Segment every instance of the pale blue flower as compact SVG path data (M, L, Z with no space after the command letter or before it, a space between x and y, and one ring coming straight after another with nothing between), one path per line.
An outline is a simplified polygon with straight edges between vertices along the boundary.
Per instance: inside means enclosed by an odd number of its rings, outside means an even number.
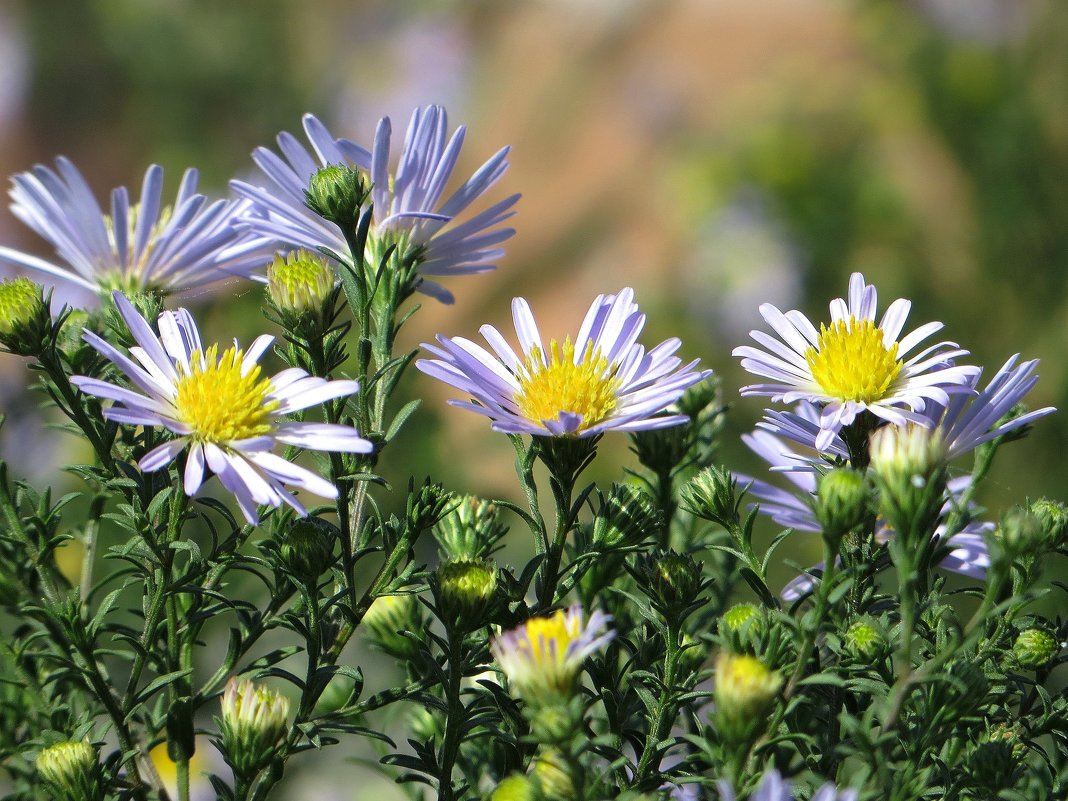
M132 204L125 186L112 190L109 213L103 212L83 176L67 158L57 158L55 171L42 165L12 177L11 210L17 217L53 245L62 263L55 263L6 247L0 247L0 260L66 280L98 293L119 289L129 292L152 290L173 293L236 277L246 277L269 261L274 242L234 226L234 220L248 209L248 201L211 200L196 191L198 172L192 168L185 172L172 207L162 205L163 169L153 164L145 174L139 202Z
M425 276L445 277L490 271L504 252L499 246L514 234L514 230L500 225L511 216L519 194L508 197L463 220L462 215L499 180L508 167L508 147L502 148L451 194L446 194L467 130L462 126L449 136L445 109L432 105L414 111L394 173L390 174L392 124L388 116L379 122L371 152L345 139L335 139L313 115L304 116L305 132L315 151L313 156L291 134L281 133L277 140L284 159L264 148L257 148L252 157L271 184L263 188L234 180L234 191L254 202L257 210L244 221L252 230L281 242L284 246L345 253L348 245L340 229L307 209L304 194L312 175L324 166L339 164L364 170L372 183L373 215L369 245L372 257L395 243L406 256L415 256L423 280L417 289L442 301L453 302L451 293Z
M794 795L790 783L782 778L778 771L772 769L765 773L758 788L748 797L748 801L794 801ZM812 797L811 801L856 801L858 795L856 790L838 790L834 784L828 782L819 788ZM720 780L717 784L720 795L720 801L736 801L736 796L730 784L725 780Z

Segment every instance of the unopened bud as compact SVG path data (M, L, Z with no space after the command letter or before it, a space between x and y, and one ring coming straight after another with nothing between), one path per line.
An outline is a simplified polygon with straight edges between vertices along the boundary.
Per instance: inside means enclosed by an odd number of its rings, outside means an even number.
M603 500L600 512L594 521L592 536L594 546L599 549L612 549L637 545L662 528L662 515L648 494L635 485L617 483Z
M368 638L372 644L398 659L410 659L419 652L418 644L400 633L407 631L413 632L423 629L421 606L413 594L379 596L369 607L363 618Z
M284 696L252 681L231 678L225 689L222 700L221 730L223 750L226 760L238 775L248 776L263 768L275 754L276 747L288 731L289 702Z
M577 797L575 786L567 761L563 754L556 748L547 748L534 760L531 770L531 775L535 782L542 798L563 801L568 801Z
M733 654L725 651L717 658L714 690L715 712L715 723L726 740L736 743L749 743L759 735L766 723L766 717L782 685L782 677L753 656Z
M1061 503L1043 497L1031 504L1029 511L1039 522L1042 528L1044 544L1046 548L1052 550L1058 548L1063 544L1068 533L1068 507Z
M1030 669L1042 669L1048 667L1056 656L1059 649L1059 645L1054 635L1045 629L1031 628L1020 633L1013 646L1013 653L1018 663L1022 667Z
M498 542L508 531L508 526L501 521L498 507L494 503L470 495L462 497L434 527L434 535L437 540L444 558L451 560L467 560L484 559L490 555Z
M533 783L527 776L520 774L513 774L500 782L490 797L490 801L536 801L537 797Z
M43 296L41 287L23 276L12 279L0 281L0 342L7 350L18 355L29 356L39 354L51 327L51 322Z
M820 478L815 503L815 514L823 530L824 536L836 543L847 533L863 522L869 511L870 490L863 474L855 470L843 467L832 470Z
M869 617L863 617L850 625L845 634L844 640L846 648L857 657L870 661L875 660L885 655L888 641L885 630L873 619Z
M284 533L280 549L280 553L287 566L296 576L309 583L313 583L332 564L334 543L338 535L338 529L328 521L319 518L305 517L293 521Z
M36 767L40 776L50 787L57 801L95 801L102 797L99 766L96 749L86 740L60 742L48 747L41 751L36 760Z
M690 512L699 517L727 526L737 522L739 516L736 492L737 482L729 471L724 468L714 466L705 469L682 488L681 495L683 503Z
M368 190L362 174L359 170L346 166L334 164L321 168L311 176L309 187L305 191L305 203L312 211L346 231L354 230L362 207L366 199Z
M665 553L646 556L639 563L639 576L642 587L652 601L654 608L670 620L677 622L688 608L695 602L703 588L702 572L699 564L690 556L669 551Z
M899 426L885 425L872 435L870 447L871 463L880 492L880 512L892 525L900 539L913 530L923 531L938 514L942 506L946 477L946 451L941 435L937 431L917 425ZM907 550L916 544L902 542L901 546Z
M468 632L484 624L487 612L491 607L497 587L497 572L493 562L461 560L442 563L437 570L435 587L439 609L445 624L459 626Z
M334 286L334 272L324 259L302 249L287 255L277 255L266 271L268 292L272 303L281 311L296 314L320 311L329 297Z

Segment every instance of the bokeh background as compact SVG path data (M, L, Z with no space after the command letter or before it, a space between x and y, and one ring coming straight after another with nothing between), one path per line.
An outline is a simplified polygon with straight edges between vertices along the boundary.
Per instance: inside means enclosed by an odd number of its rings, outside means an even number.
M458 302L449 308L430 301L404 333L410 347L441 332L474 336L483 321L509 328L508 303L515 294L529 298L546 334L572 331L595 294L633 285L648 315L647 342L680 335L684 353L717 370L733 403L724 454L726 463L752 473L760 468L736 440L759 419L762 404L735 398L744 379L729 353L760 321L756 306L766 301L824 318L827 300L844 292L849 272L860 270L881 289L882 307L899 295L913 299L913 324L935 319L991 373L1013 352L1043 359L1032 405L1068 405L1068 4L1054 0L488 0L474 2L302 0L5 0L0 5L0 172L10 174L65 153L83 169L103 200L113 185L137 185L149 162L164 165L172 192L185 166L201 168L204 186L221 195L230 177L251 174L249 152L314 111L338 134L369 145L378 117L389 114L400 128L415 105L440 102L469 129L461 170L467 175L500 146L512 145L511 167L495 196L522 191L515 236L497 273L452 281ZM444 406L447 391L414 372L404 391L427 400L384 469L402 487L408 474L446 476L450 488L513 498L510 447L480 419ZM1068 414L1043 420L1027 442L1004 451L982 499L992 515L1027 495L1067 499L1063 457L1068 441ZM0 359L0 401L10 416L0 448L18 473L57 483L56 465L76 459L76 442L45 429L19 359ZM247 341L267 324L258 320L259 289L239 284L187 299L211 335ZM305 785L320 798L390 797L388 788L353 790L345 760L336 754L330 779ZM4 209L0 209L0 242L45 256L51 254ZM605 443L617 459L629 459L624 442ZM75 304L88 301L61 287L62 297ZM809 559L801 542L794 558Z

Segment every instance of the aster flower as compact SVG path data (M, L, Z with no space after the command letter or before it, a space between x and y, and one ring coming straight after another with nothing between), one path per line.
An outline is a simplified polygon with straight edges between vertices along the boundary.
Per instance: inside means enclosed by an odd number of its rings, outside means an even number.
M415 257L423 280L417 289L442 301L453 302L451 292L424 277L461 275L492 270L504 251L498 246L514 234L514 230L499 225L514 214L512 208L520 196L515 194L460 222L458 218L506 172L509 147L502 148L447 198L443 196L459 157L466 130L462 125L447 139L447 112L439 105L414 110L395 173L389 173L392 124L388 116L379 122L371 152L345 139L335 139L321 122L310 114L304 117L304 129L315 152L313 157L291 134L281 133L277 140L284 159L264 148L257 148L252 157L271 184L262 188L236 180L232 184L236 192L254 202L257 211L244 221L253 230L290 246L344 253L348 246L340 229L306 208L304 193L314 172L331 164L363 169L372 182L373 218L368 247L374 257L396 243L403 257Z
M876 326L877 293L875 287L867 284L860 272L851 275L847 300L839 298L830 303L831 324L817 329L800 311L783 312L768 303L759 307L762 315L780 339L756 330L750 334L766 351L746 345L733 350L746 371L771 379L775 383L749 385L741 390L742 396L765 396L789 404L804 399L821 405L816 449L822 451L829 446L835 434L865 410L898 426L907 422L930 424L921 413L930 401L944 405L949 404L949 392L968 392L967 382L979 368L953 365L952 360L967 353L949 342L937 343L905 359L922 342L942 328L942 323L930 322L900 338L911 303L903 299L894 300Z
M173 206L162 206L163 170L159 165L150 165L143 180L140 201L132 205L126 187L113 189L109 213L103 212L84 177L67 158L56 159L56 172L42 165L12 177L11 208L14 215L52 244L62 263L55 263L5 247L0 247L0 261L61 278L98 293L118 289L128 292L155 290L172 293L235 277L246 277L270 258L273 242L234 227L233 220L250 206L246 201L210 200L196 191L198 173L194 168L185 171Z
M779 525L801 531L820 533L821 529L812 507L821 468L818 458L794 449L781 438L766 430L758 430L742 436L744 443L768 464L772 472L782 473L792 486L790 490L744 475L738 475L738 480L748 486L748 492L759 501L759 511L767 515ZM971 522L944 544L949 548L939 565L943 568L973 578L984 579L990 562L984 535L995 528L990 522ZM948 481L943 515L955 508L959 498L971 483L970 475ZM807 573L787 584L781 595L787 601L796 600L813 587L814 579ZM792 431L801 431L807 423L810 431L817 427L811 422L819 413L808 404L801 403L790 419L796 427ZM886 540L894 532L883 524L876 532L877 539ZM938 526L933 534L941 538L946 532L945 526ZM844 443L832 442L833 447L844 449ZM807 448L814 449L814 439L808 439ZM812 570L822 570L825 566L819 563Z
M581 606L575 604L565 611L559 610L547 617L532 617L515 629L503 633L493 639L490 646L492 655L516 692L529 702L542 699L566 701L573 695L584 660L609 642L614 636L614 632L604 630L611 617L599 611L594 612L586 622Z
M765 773L757 790L749 797L749 801L793 801L794 795L791 785L776 770L772 769ZM839 791L833 783L828 782L819 788L812 797L811 801L856 801L858 794L855 790ZM736 797L732 787L726 780L720 780L717 784L721 801L735 801Z
M494 353L466 339L437 336L438 345L423 344L423 348L438 358L418 360L417 368L473 397L473 401L451 400L450 404L490 417L494 431L548 436L592 437L608 430L633 431L661 428L688 422L686 415L657 415L679 398L686 389L709 375L710 371L696 371L697 360L685 365L674 354L682 343L673 337L647 352L637 341L646 319L633 299L633 289L625 288L617 295L600 295L594 300L573 342L569 336L562 344L553 338L546 349L527 301L517 297L512 304L513 319L520 346L520 357L493 326L483 325L480 331Z
M187 496L195 494L203 482L207 466L236 498L249 524L257 524L257 505L279 506L283 501L303 516L307 511L282 484L291 484L325 498L335 498L338 490L327 480L270 452L277 443L321 450L366 453L373 447L351 427L333 424L288 422L283 415L355 393L359 384L348 380L328 381L296 368L286 369L271 378L262 377L258 359L273 342L273 336L259 336L246 351L235 345L220 354L216 345L204 349L195 322L185 309L159 315L159 337L123 295L115 291L113 298L137 345L126 355L88 330L83 338L122 370L139 392L90 377L76 376L71 381L85 393L118 402L103 412L106 419L121 423L164 428L178 435L141 457L139 468L149 472L165 468L182 450L187 450L183 484Z

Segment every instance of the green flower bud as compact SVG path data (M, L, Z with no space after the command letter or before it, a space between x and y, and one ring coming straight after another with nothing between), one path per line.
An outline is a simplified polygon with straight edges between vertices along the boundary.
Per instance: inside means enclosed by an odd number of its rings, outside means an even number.
M250 776L268 764L275 753L277 746L288 732L289 702L284 696L250 681L231 678L226 687L222 699L221 734L223 754L237 775Z
M715 703L714 720L723 737L729 742L736 744L751 743L761 732L767 721L767 716L782 685L782 677L776 672L771 670L761 661L751 656L739 655L724 651L718 657L715 667L715 682L713 694Z
M10 352L24 356L30 356L40 353L46 342L51 328L51 320L41 287L23 276L12 279L0 281L0 344Z
M303 249L284 256L279 254L267 268L267 286L270 300L280 311L299 315L305 312L317 312L323 308L334 287L334 272L324 259Z
M601 550L636 546L662 528L662 515L647 493L635 485L625 484L615 484L607 497L603 497L600 511L593 524L592 539L594 547Z
M983 788L1004 787L1007 779L1019 768L1020 759L1026 754L1026 746L1021 742L1019 732L1013 727L1004 722L993 724L979 741L978 746L971 753L968 762L968 768L974 785Z
M93 801L102 798L99 764L96 750L87 740L59 742L42 750L36 759L36 768L41 778L51 789L57 801Z
M669 551L665 553L644 556L639 563L639 582L657 610L667 618L677 622L688 608L696 601L704 586L701 567L691 556Z
M458 626L468 632L484 624L487 612L491 607L497 587L497 569L491 561L447 561L439 566L434 585L439 610L445 624Z
M434 535L437 540L444 558L448 560L471 560L484 559L492 553L496 545L508 531L507 525L501 521L499 511L495 504L467 494L434 526Z
M454 495L438 483L432 483L428 477L417 490L412 480L409 484L406 511L406 524L415 537L438 524L455 502Z
M1045 629L1031 628L1025 630L1019 634L1013 646L1013 653L1018 663L1022 667L1030 669L1042 669L1048 667L1053 661L1059 650L1059 645L1054 635Z
M885 655L887 650L888 640L886 632L877 621L866 616L859 619L849 626L845 634L844 641L847 650L855 656L869 661L873 661Z
M537 801L535 788L532 781L527 776L520 774L514 774L501 781L490 797L491 801Z
M346 231L354 231L368 193L368 188L360 171L351 167L340 165L329 165L320 169L311 176L309 187L305 191L305 203L312 211Z
M916 425L905 426L885 425L872 435L870 446L871 463L880 492L879 511L890 523L898 534L899 547L907 552L916 544L904 542L905 532L925 530L938 515L943 503L943 493L947 476L945 447L941 436L937 431Z
M1064 543L1068 529L1068 507L1061 503L1043 497L1031 504L1029 511L1039 522L1042 528L1045 548L1052 550L1058 548Z
M848 468L837 468L822 476L819 481L814 510L825 537L836 544L848 532L862 523L869 511L869 489L863 473Z
M333 548L338 535L338 528L322 518L306 517L293 521L284 533L280 549L281 557L293 574L310 584L314 582L333 563Z
M761 608L752 603L745 602L736 604L726 611L721 620L728 630L737 631L741 629L744 624L753 621L753 625L762 622L763 617Z
M397 659L407 660L417 655L419 651L418 644L409 638L401 635L402 631L417 632L423 628L422 609L414 594L378 596L369 607L363 618L368 638L371 643Z
M1045 534L1042 519L1020 507L1014 507L1004 514L994 534L995 541L1000 544L1009 558L1025 555L1033 556L1042 550Z
M737 491L737 482L729 471L724 468L713 466L705 469L682 488L681 497L686 508L695 515L727 527L737 522L739 518Z
M531 776L536 784L542 798L563 801L568 801L577 797L576 789L567 760L563 754L556 748L547 748L534 761L531 768Z

